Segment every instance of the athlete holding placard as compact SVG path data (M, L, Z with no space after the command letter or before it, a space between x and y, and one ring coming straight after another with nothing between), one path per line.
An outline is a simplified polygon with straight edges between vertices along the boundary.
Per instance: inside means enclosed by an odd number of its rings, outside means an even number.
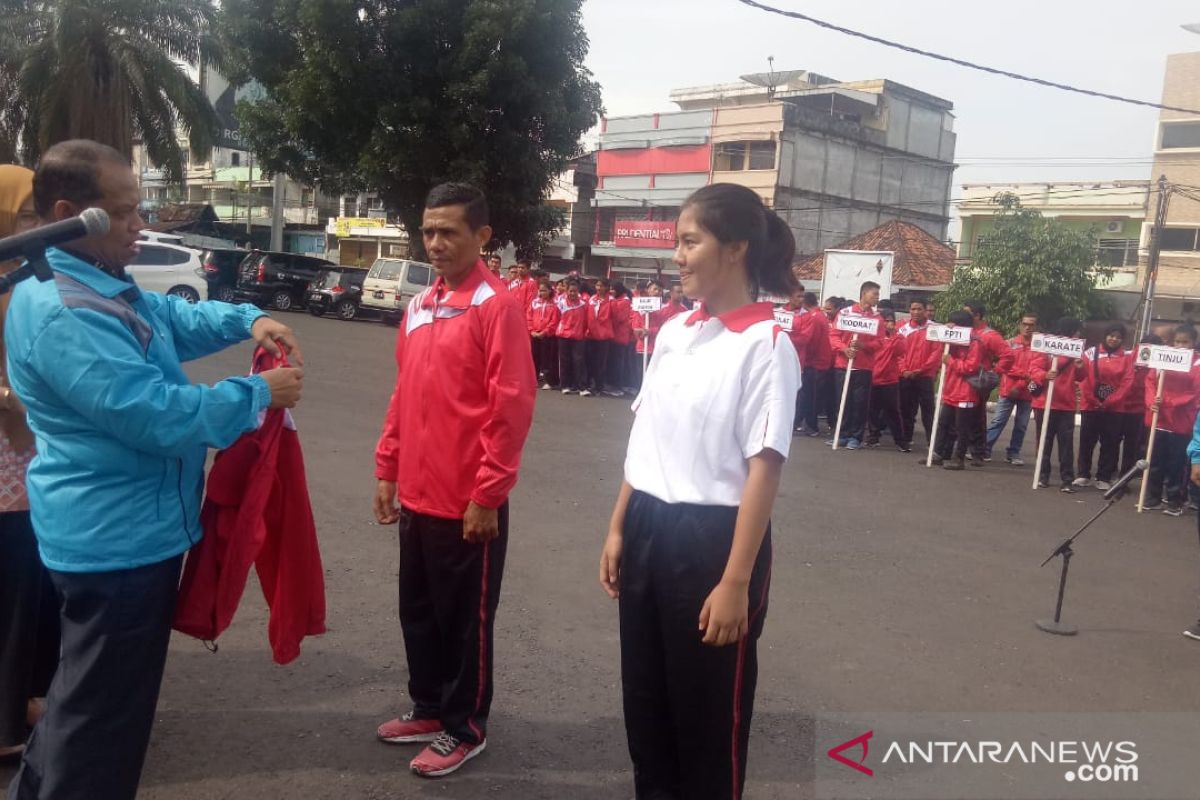
M840 386L842 391L834 437L829 443L835 450L841 447L851 450L857 450L862 444L867 418L875 354L881 346L879 338L881 319L875 310L881 290L877 283L869 281L862 284L859 302L840 310L834 320L834 331L831 336L835 352L835 385Z
M1189 325L1180 325L1174 332L1173 340L1175 347L1151 346L1146 363L1150 369L1144 384L1147 408L1152 413L1151 432L1146 458L1151 463L1139 495L1138 512L1161 507L1165 494L1166 506L1163 512L1174 517L1182 515L1187 493L1185 474L1187 470L1187 448L1200 403L1200 360L1194 352L1197 337L1195 329Z
M1076 385L1083 377L1080 367L1085 342L1081 337L1084 329L1079 319L1062 317L1055 325L1055 335L1033 334L1031 348L1035 354L1031 361L1034 413L1038 431L1039 443L1033 478L1033 489L1048 488L1051 470L1050 460L1056 440L1059 450L1061 492L1074 494L1074 434L1076 409Z

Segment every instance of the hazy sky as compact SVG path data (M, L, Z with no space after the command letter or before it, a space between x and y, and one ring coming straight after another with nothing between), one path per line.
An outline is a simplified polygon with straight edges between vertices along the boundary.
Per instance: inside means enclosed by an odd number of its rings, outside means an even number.
M608 116L677 110L667 97L671 88L735 81L740 74L767 71L767 56L774 55L776 70L806 69L844 81L887 78L952 101L958 142L955 197L964 182L1149 178L1157 111L1073 94L998 77L909 54L744 6L734 0L585 0L584 19L591 46L588 63L602 87ZM1096 90L1158 102L1160 98L1166 54L1200 50L1200 36L1180 29L1182 23L1200 22L1200 4L1181 0L1147 0L1117 3L1110 0L1007 0L1001 3L949 2L942 0L763 0L773 6L799 11L848 27L948 55Z

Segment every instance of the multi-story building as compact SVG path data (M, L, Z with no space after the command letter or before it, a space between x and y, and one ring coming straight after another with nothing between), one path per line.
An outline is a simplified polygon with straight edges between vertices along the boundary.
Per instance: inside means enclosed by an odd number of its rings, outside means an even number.
M1161 234L1161 251L1155 295L1154 317L1163 320L1179 320L1200 315L1200 200L1194 199L1200 197L1200 114L1162 110L1155 135L1154 162L1150 177L1153 182L1163 175L1170 184L1182 189L1170 195L1164 228ZM1172 54L1167 59L1162 100L1163 105L1200 110L1200 52ZM1147 209L1148 220L1152 221L1157 209L1157 191ZM1149 245L1152 222L1148 222L1143 237L1144 247ZM1139 276L1139 287L1145 280L1146 268L1144 259Z
M1007 194L1015 196L1024 208L1033 209L1072 228L1093 234L1096 238L1095 266L1113 269L1113 276L1102 283L1107 288L1135 286L1141 254L1142 229L1146 218L1151 188L1148 180L1137 181L964 184L958 210L961 224L958 258L960 262L969 262L994 228L996 217L1000 210L997 197Z
M673 226L680 204L692 190L713 182L735 182L751 188L790 223L801 254L815 254L894 219L910 222L940 240L946 239L955 142L951 102L886 80L843 83L811 72L795 72L745 76L739 83L675 90L670 96L682 111L603 120L598 165L596 244L591 254L605 258L608 270L630 276L672 271Z

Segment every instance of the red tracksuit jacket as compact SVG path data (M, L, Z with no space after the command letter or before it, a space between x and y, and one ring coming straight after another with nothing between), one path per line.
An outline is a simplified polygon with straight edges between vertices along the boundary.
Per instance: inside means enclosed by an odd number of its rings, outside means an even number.
M207 482L207 493L200 517L205 538L189 553L180 586L174 629L203 640L213 641L230 625L244 590L251 563L255 565L262 591L270 608L268 635L275 662L283 665L298 657L303 636L325 633L325 602L323 572L298 436L285 409L269 409L260 428L239 438L233 445L217 455ZM260 348L255 353L255 372L286 365Z
M1200 405L1200 357L1194 357L1192 370L1186 373L1167 370L1163 388L1162 401L1156 429L1190 437ZM1156 398L1159 376L1159 370L1148 370L1144 383L1144 391L1146 414L1146 424L1150 425L1153 420L1153 413L1150 409Z
M1008 340L1007 345L1011 355L1007 370L1001 371L1001 383L999 389L1001 397L1009 397L1011 393L1016 392L1016 401L1028 401L1032 399L1029 389L1029 383L1032 378L1032 360L1035 355L1024 338L1018 335Z
M983 348L981 355L982 366L988 370L997 372L1001 376L1008 372L1011 367L1014 357L1008 343L1000 333L985 324L975 328L973 335L979 339Z
M508 284L508 288L510 292L518 301L518 303L522 309L526 309L537 298L539 285L535 279L531 278L519 279Z
M557 328L561 315L554 300L544 301L539 298L535 298L530 305L526 315L527 327L530 333L544 333L555 337Z
M480 261L457 289L451 291L441 278L411 301L397 335L396 350L398 376L376 452L376 478L396 482L401 505L417 513L447 519L461 519L471 501L490 510L502 506L516 482L522 449L531 424L537 387L524 313L503 285Z
M943 404L959 408L973 408L979 401L979 393L968 384L966 379L979 371L984 355L984 345L977 339L972 339L970 345L952 345L949 351L942 397Z
M1077 408L1076 395L1078 382L1082 379L1082 375L1077 371L1075 359L1061 356L1056 356L1055 361L1058 372L1055 382L1052 410L1075 412ZM1033 398L1032 405L1034 409L1045 409L1047 394L1049 390L1047 383L1047 375L1050 370L1051 355L1043 353L1034 353L1031 359L1030 365L1032 380L1045 387L1041 394Z
M902 372L915 372L920 377L932 379L936 378L940 370L941 358L944 348L942 343L936 342L930 342L927 338L927 325L917 328L905 336L905 352L900 368Z
M1086 350L1083 357L1082 378L1080 385L1080 411L1103 411L1123 412L1128 402L1128 396L1134 390L1135 366L1136 355L1121 348L1111 354L1101 345ZM1097 398L1095 393L1097 369L1099 373L1099 383L1114 387L1116 391L1107 398L1103 404ZM1141 385L1136 390L1141 391Z
M565 295L560 297L557 303L560 313L560 320L556 332L557 338L572 340L583 340L587 338L588 324L588 301L581 296L574 306Z
M612 310L611 314L613 333L613 342L618 345L625 346L631 342L633 337L632 328L630 321L630 316L632 304L628 298L624 297L611 300Z
M830 341L830 323L824 311L819 308L815 308L803 313L803 319L800 323L811 331L808 337L805 351L800 362L805 366L820 371L830 370L833 366L834 360L833 350Z
M894 333L888 337L885 332L882 345L876 355L872 378L872 386L886 386L900 383L901 364L905 356L907 339L902 335Z
M587 340L604 341L611 341L614 337L613 323L614 303L610 297L601 298L594 296L587 301L588 316L586 336Z
M875 355L882 344L882 336L859 335L860 348L855 358L854 369L873 370ZM848 365L848 360L842 351L849 346L853 339L854 333L837 330L835 325L831 324L829 337L833 351L835 369L845 369ZM840 310L838 316L853 314L870 317L879 317L875 310L865 311L856 303ZM880 333L883 334L883 323L880 319Z

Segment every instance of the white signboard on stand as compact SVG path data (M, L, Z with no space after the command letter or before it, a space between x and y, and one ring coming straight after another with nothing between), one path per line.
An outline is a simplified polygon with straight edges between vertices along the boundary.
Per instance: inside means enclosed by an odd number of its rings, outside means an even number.
M969 344L971 340L972 328L963 326L948 325L935 323L929 323L926 327L926 341L953 344Z
M776 309L774 312L774 318L777 323L786 330L791 330L794 324L795 316L794 312L783 309Z
M835 321L835 329L862 335L879 336L881 319L877 317L869 317L852 314L838 314Z
M1138 362L1153 369L1157 369L1166 371L1189 372L1196 358L1196 353L1192 349L1149 345L1140 345ZM1146 356L1143 363L1143 353ZM1149 353L1144 352L1149 349Z
M642 297L636 297L632 299L632 310L639 313L650 313L660 311L662 304L662 297L644 296Z
M821 301L835 295L855 301L859 299L862 284L869 281L879 284L881 300L892 297L892 280L894 260L894 253L882 251L825 250L825 255L820 297Z
M1069 337L1055 336L1047 334L1033 333L1030 349L1034 352L1049 354L1053 356L1063 356L1076 359L1082 357L1086 343L1084 339L1078 339Z

